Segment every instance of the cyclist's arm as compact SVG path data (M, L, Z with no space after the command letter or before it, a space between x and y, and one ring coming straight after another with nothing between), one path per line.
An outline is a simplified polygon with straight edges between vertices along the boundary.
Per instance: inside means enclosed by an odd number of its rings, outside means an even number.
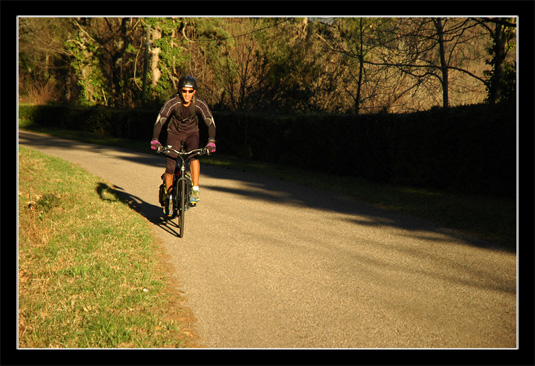
M197 98L196 105L196 110L197 114L201 116L205 123L208 128L208 135L209 139L215 139L216 131L216 127L214 118L208 106L205 101L200 98Z
M166 102L161 109L158 115L155 123L153 129L153 140L158 139L162 128L165 123L170 116L174 108L178 105L178 101L176 97L173 97Z

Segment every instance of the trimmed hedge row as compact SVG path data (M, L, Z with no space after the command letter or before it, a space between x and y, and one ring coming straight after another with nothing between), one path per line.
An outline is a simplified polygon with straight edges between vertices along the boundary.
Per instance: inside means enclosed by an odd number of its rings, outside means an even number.
M72 130L85 131L108 136L139 140L149 140L150 142L153 127L158 111L133 109L127 110L122 110L99 107L81 107L46 105L41 106L25 105L19 106L19 118L26 119L41 126L58 128Z
M217 137L218 151L251 158L262 161L312 169L319 169L338 174L362 177L376 182L402 184L441 189L455 192L514 197L516 188L516 106L512 104L498 105L479 105L455 107L445 111L440 108L409 114L383 114L352 116L348 115L296 115L288 116L235 112L213 112L217 125ZM19 114L41 125L89 131L107 135L149 141L158 111L136 110L123 111L99 108L80 108L53 106L31 107L21 106ZM206 141L206 129L201 126L201 141ZM160 141L166 141L163 135Z
M363 177L376 182L402 184L441 189L456 192L514 197L516 188L516 105L476 105L452 108L447 111L437 108L423 112L396 115L384 114L354 116L338 115L288 116L287 117L231 113L220 114L218 120L218 148L237 154L247 154L254 159L301 167L326 170L338 174Z

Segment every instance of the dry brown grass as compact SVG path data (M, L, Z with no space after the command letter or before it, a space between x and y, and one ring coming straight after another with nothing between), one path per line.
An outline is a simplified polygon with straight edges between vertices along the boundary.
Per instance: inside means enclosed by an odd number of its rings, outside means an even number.
M38 81L30 80L30 82L20 91L19 100L20 103L25 103L41 105L49 104L51 102L57 101L60 99L61 89L58 85L54 80L42 81Z

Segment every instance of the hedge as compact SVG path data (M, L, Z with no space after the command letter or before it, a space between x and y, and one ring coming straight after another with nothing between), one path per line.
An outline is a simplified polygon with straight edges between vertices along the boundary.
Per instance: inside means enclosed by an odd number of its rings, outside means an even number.
M146 140L152 134L152 130L158 111L144 110L135 109L123 110L99 107L80 107L48 105L39 106L29 105L21 105L19 108L19 118L25 119L42 126L90 132L107 136L118 137L139 140Z
M514 197L516 188L516 108L514 104L492 105L482 104L450 108L445 111L441 108L408 114L340 115L315 114L297 115L214 111L217 128L218 151L262 161L312 169L319 169L338 174L362 177L372 181L443 189L454 192ZM158 110L117 110L105 108L84 108L64 106L20 106L18 115L40 125L79 130L117 137L149 141L152 136L152 129ZM205 141L206 129L201 126L201 141Z
M218 148L236 154L245 154L259 160L314 169L321 169L338 174L362 177L376 182L413 185L446 190L454 192L514 197L516 186L516 107L512 105L476 105L452 108L446 111L438 107L429 111L407 114L384 114L353 116L343 115L274 116L235 113L221 113L218 117Z

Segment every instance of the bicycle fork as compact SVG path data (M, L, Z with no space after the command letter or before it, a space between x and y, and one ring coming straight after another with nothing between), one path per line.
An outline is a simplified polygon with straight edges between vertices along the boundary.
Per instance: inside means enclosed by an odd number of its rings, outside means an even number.
M182 206L186 212L190 206L190 202L192 186L192 181L189 175L186 171L186 163L183 161L180 167L180 171L175 171L175 183L174 181L175 193L174 197L175 209L178 211L182 211ZM184 198L184 203L180 202L182 196ZM182 195L182 191L184 188L184 194ZM183 185L181 184L183 181Z

